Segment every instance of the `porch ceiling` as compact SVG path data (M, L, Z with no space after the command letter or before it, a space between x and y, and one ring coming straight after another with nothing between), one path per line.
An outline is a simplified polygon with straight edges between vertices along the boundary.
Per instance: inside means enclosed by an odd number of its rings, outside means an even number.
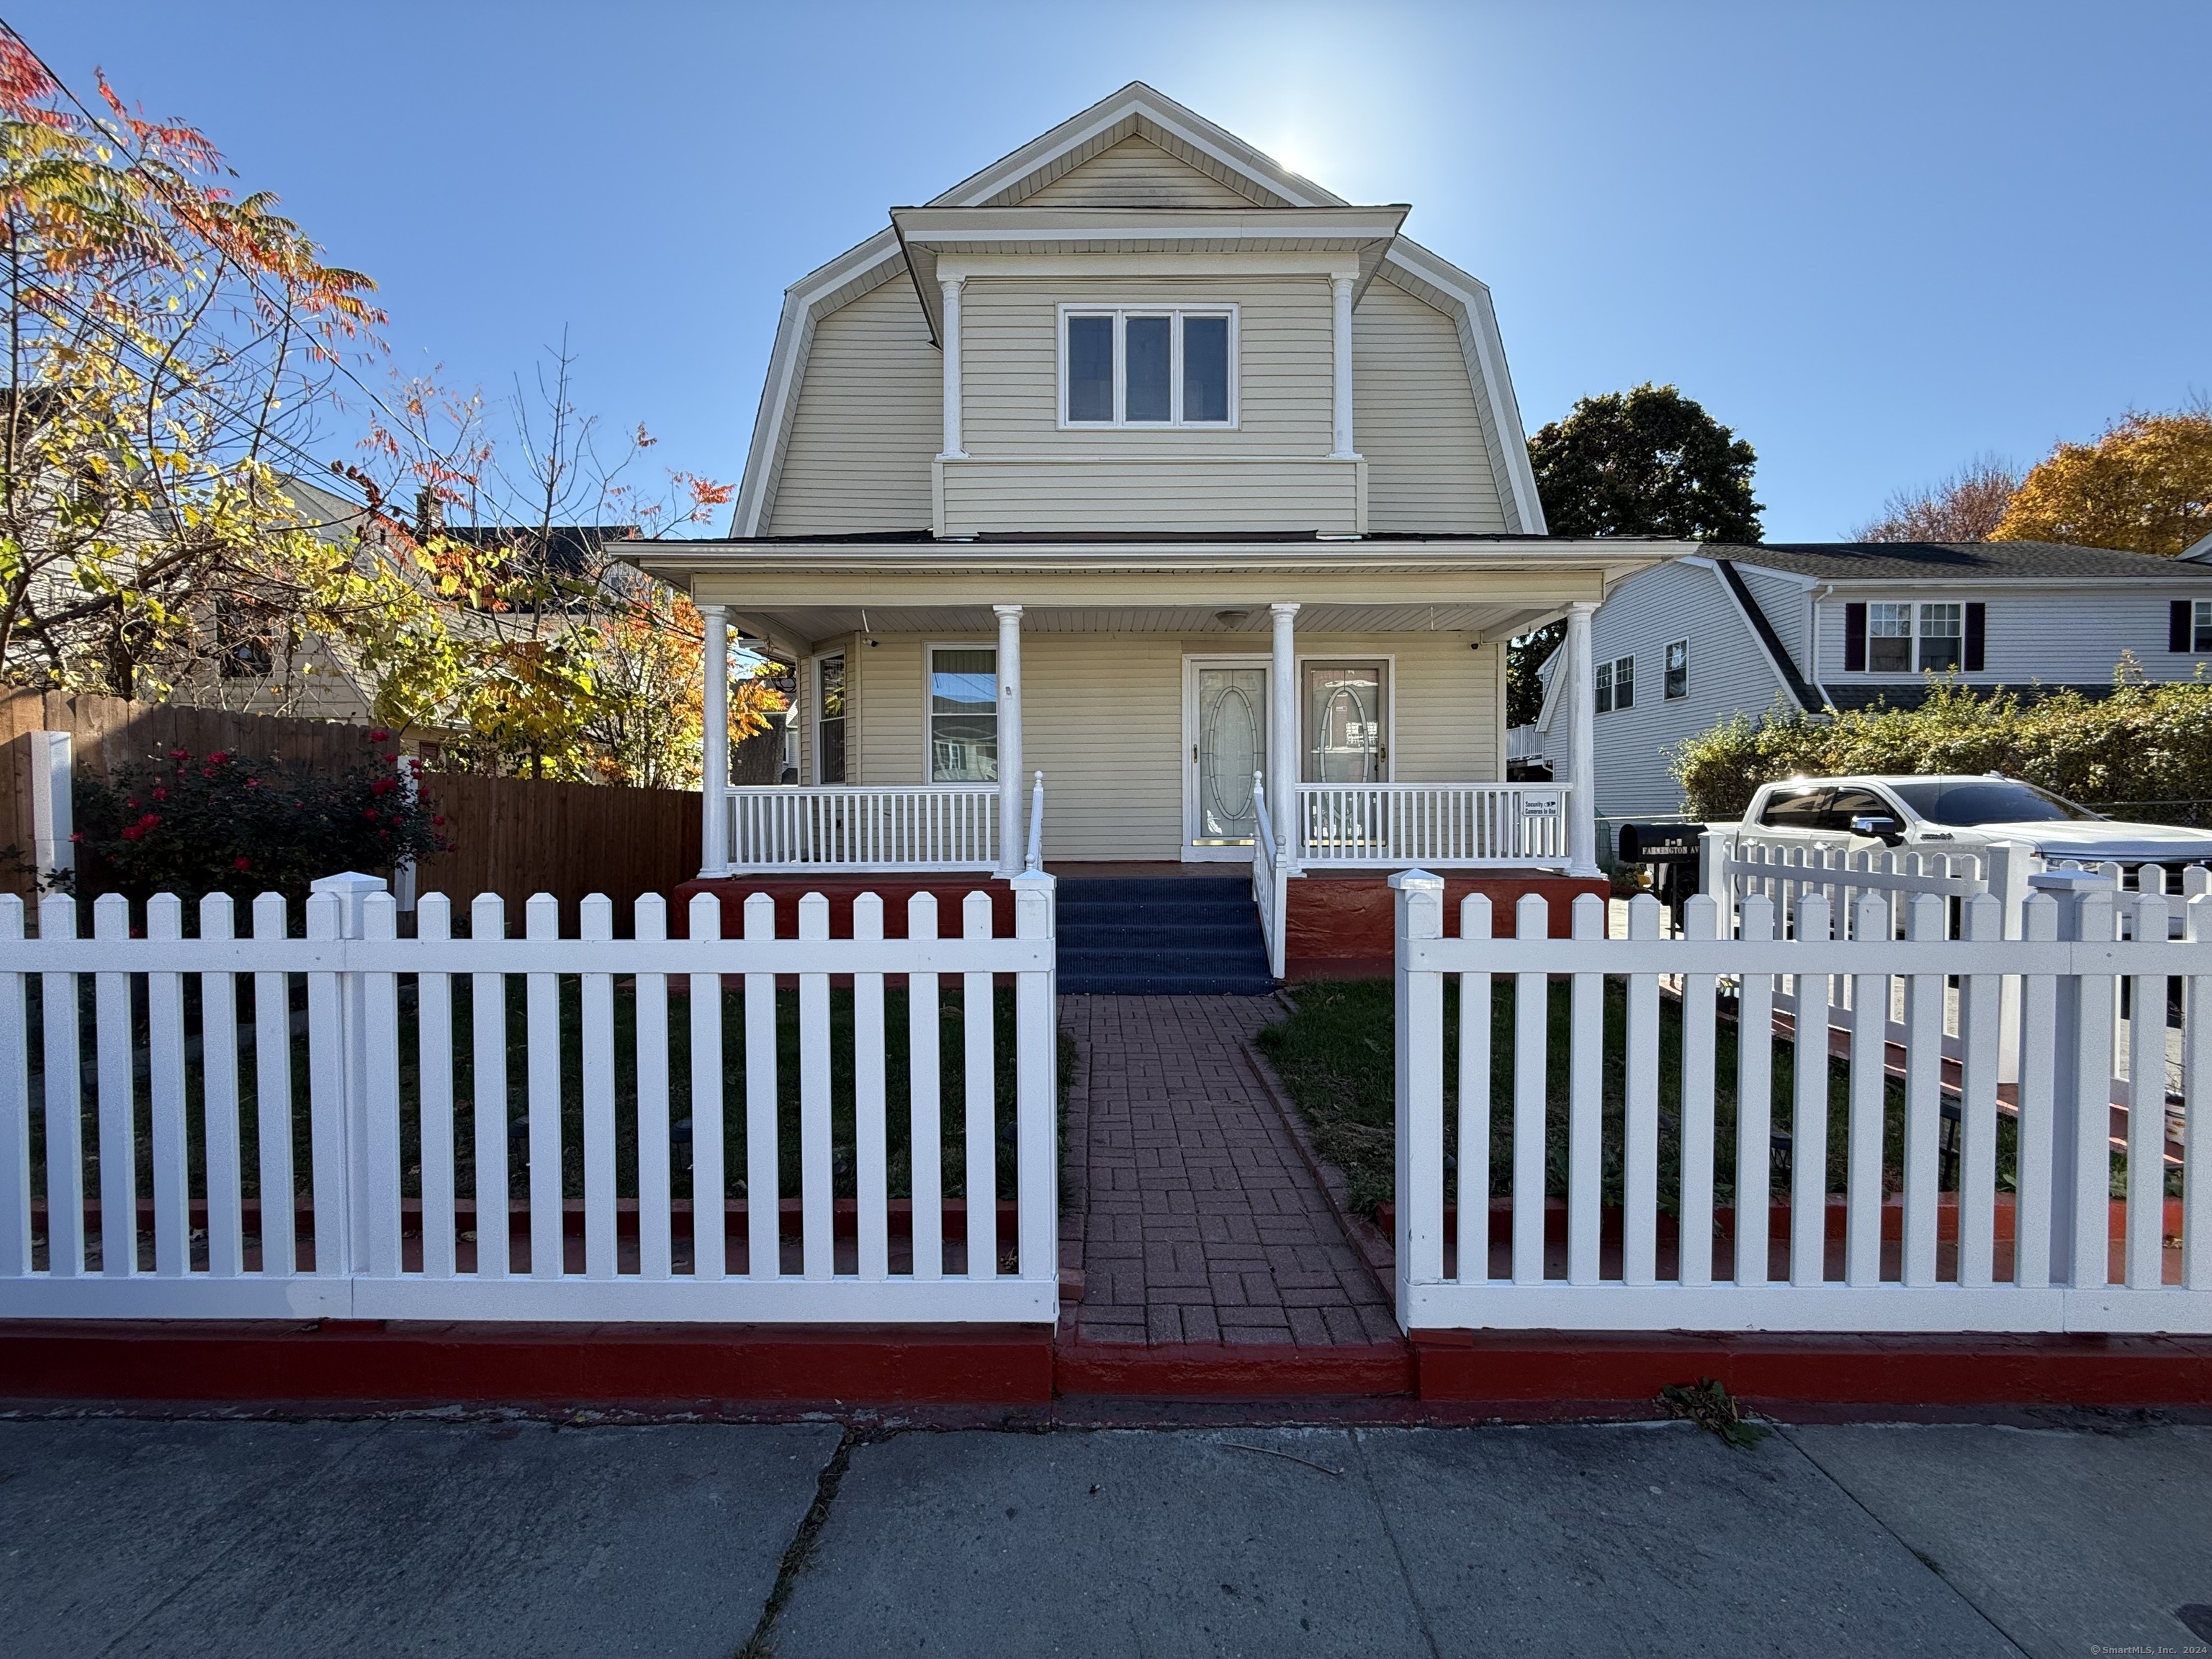
M793 647L854 634L951 637L991 635L997 625L989 606L833 606L757 609L738 603L731 607L744 632ZM1265 601L1245 607L1025 607L1021 626L1026 635L1139 633L1217 636L1228 643L1242 635L1257 650L1265 650L1272 623ZM1435 605L1309 604L1297 616L1299 635L1434 632L1489 640L1520 631L1547 610L1523 605ZM1243 609L1243 617L1224 619L1222 611Z

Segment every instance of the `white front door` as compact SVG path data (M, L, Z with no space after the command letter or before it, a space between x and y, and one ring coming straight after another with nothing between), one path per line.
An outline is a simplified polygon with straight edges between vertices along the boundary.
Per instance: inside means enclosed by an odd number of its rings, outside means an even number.
M1264 658L1186 659L1185 771L1186 860L1251 860L1256 821L1254 777L1267 766L1270 670Z

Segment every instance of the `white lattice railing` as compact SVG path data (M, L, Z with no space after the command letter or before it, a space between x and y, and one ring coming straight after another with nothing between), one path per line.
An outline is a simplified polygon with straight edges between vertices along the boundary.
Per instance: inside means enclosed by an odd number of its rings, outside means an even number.
M1405 783L1398 784L1303 784L1298 787L1297 846L1291 851L1298 863L1307 867L1445 867L1565 864L1571 858L1568 816L1572 793L1569 786L1480 783Z
M908 787L740 787L729 790L729 874L805 870L975 872L995 869L1001 857L1000 792L996 784Z

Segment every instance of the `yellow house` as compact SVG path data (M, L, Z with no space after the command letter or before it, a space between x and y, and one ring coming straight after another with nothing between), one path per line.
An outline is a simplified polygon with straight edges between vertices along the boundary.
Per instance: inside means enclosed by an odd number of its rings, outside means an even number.
M1302 957L1300 916L1388 902L1381 878L1411 865L1473 875L1595 877L1585 714L1568 775L1547 787L1505 782L1505 643L1564 615L1587 683L1589 617L1613 586L1687 546L1547 538L1487 289L1401 232L1407 206L1349 204L1149 88L1134 83L921 206L892 208L884 229L788 289L729 538L640 544L637 562L691 592L708 619L712 662L731 623L799 665L797 783L728 788L723 755L707 754L704 878L1017 873L1033 859L1061 876L1165 876L1191 866L1247 866L1273 974Z

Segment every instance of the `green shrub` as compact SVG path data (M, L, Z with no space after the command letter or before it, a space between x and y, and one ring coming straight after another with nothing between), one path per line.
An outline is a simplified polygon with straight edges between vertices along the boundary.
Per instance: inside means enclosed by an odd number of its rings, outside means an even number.
M427 796L410 800L397 769L397 757L371 743L358 758L336 769L216 751L200 757L181 749L122 765L106 780L80 775L72 793L80 868L55 879L55 886L88 895L115 890L139 901L162 891L191 902L210 892L224 891L242 902L271 890L300 904L314 879L348 870L388 871L395 862L450 849L443 817Z
M1739 817L1760 784L1798 775L2002 773L2100 808L2126 805L2131 817L2191 823L2212 805L2212 681L2146 684L2130 660L2123 660L2113 692L2100 698L2070 690L2026 696L2004 689L1981 693L1939 678L1919 708L1875 708L1812 714L1779 707L1758 720L1741 714L1681 744L1672 758L1689 816L1708 820Z

